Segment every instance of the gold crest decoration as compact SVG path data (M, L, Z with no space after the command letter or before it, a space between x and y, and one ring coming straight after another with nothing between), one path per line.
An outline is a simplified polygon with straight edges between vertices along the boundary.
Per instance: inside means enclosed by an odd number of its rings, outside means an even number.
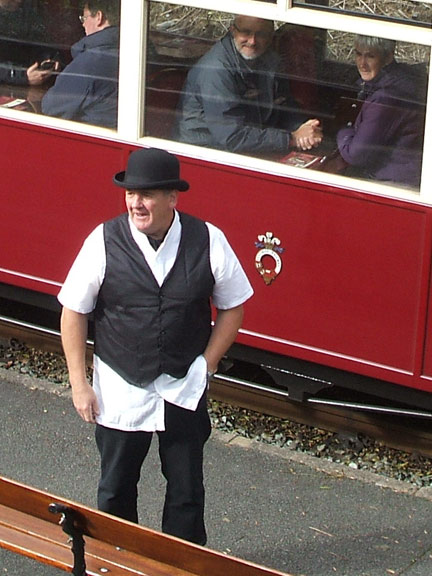
M255 265L257 270L262 277L266 285L270 284L276 279L282 268L282 260L280 254L284 253L284 248L280 247L280 242L279 238L273 236L273 232L266 232L266 235L258 235L258 242L255 242L255 246L259 249L255 258ZM274 262L274 268L265 268L263 261L264 257L270 257Z

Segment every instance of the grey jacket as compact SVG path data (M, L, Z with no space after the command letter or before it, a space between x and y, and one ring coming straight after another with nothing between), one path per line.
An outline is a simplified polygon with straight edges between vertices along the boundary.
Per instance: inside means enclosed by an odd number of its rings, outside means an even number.
M203 56L188 74L179 103L179 119L173 137L183 142L236 152L257 153L285 152L289 148L290 132L296 129L306 119L299 115L296 103L290 98L288 84L283 85L277 78L278 56L272 51L267 51L259 60L255 69L251 69L235 48L230 33L216 43L210 51ZM283 106L279 104L284 99Z

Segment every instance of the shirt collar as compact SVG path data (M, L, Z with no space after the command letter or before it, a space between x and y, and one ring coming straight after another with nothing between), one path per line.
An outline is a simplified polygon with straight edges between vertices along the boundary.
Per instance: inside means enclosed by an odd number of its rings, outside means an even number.
M145 255L153 253L154 254L161 254L174 248L177 250L180 241L181 233L181 224L178 212L175 209L173 221L164 239L156 253L153 248L152 248L148 239L147 235L139 231L133 223L130 217L128 219L131 232L133 238L141 250Z

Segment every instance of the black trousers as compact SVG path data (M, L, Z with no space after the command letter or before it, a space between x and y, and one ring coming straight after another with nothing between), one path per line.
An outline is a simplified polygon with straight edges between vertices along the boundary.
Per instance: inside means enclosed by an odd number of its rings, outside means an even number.
M157 432L159 440L159 452L162 473L167 481L161 531L201 545L206 544L206 534L204 522L203 448L210 435L211 427L207 407L206 393L204 394L194 412L173 405L165 402L165 432ZM97 446L101 457L101 476L98 488L98 508L103 511L134 522L138 522L137 501L137 487L143 462L149 450L153 432L125 432L97 425L95 434Z

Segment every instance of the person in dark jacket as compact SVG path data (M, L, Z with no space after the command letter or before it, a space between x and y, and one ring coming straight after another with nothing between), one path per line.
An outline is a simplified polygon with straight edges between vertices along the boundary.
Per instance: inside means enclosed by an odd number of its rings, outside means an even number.
M356 62L360 77L359 82L360 88L359 99L364 101L360 111L353 125L340 130L337 135L337 143L340 154L349 167L346 173L381 181L395 183L410 187L418 187L421 173L422 145L424 122L421 81L416 67L397 63L394 58L395 42L391 40L370 37L358 36L355 45Z
M0 83L5 83L10 85L35 86L41 85L48 81L52 74L52 69L40 69L41 60L47 61L46 58L39 58L43 52L40 46L46 41L46 32L44 23L40 13L31 0L0 0ZM53 62L53 69L58 70L59 64ZM35 55L35 51L41 53Z
M323 140L319 119L307 120L296 111L299 107L290 97L286 86L282 86L277 78L279 58L271 48L274 26L272 21L246 16L236 16L227 35L213 46L188 73L179 104L179 120L174 135L175 139L192 144L238 152L257 154L264 153L286 153L291 145L305 150L316 146Z
M119 0L89 0L83 9L83 14L80 18L86 33L85 37L72 46L71 51L73 60L59 75L53 87L48 90L42 101L42 110L44 114L115 129L117 122L119 46Z

